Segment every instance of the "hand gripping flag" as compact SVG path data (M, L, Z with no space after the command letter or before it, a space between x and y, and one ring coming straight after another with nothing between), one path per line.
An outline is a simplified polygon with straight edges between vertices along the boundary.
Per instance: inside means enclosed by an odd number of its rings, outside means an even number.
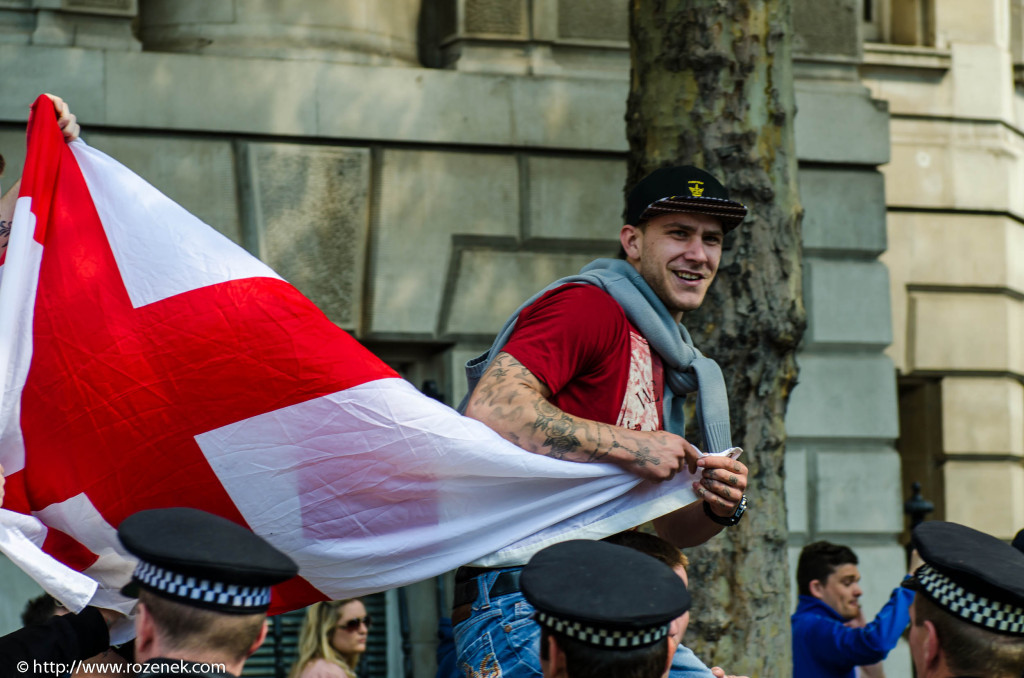
M0 535L17 533L63 563L100 583L92 604L128 609L118 592L135 565L116 540L115 527L134 511L188 505L222 515L260 534L300 563L300 576L275 589L272 611L281 612L324 599L356 596L418 581L478 559L523 558L546 544L573 536L601 537L694 502L687 472L663 484L644 482L613 465L569 463L522 451L484 426L423 395L343 331L272 270L179 207L120 164L80 141L64 143L49 100L40 96L30 117L26 166L0 285L0 459L7 477ZM30 558L21 565L41 579Z

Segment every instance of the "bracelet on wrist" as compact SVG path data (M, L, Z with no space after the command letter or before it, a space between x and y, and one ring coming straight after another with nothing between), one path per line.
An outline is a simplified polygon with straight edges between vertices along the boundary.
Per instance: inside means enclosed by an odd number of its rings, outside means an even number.
M713 511L707 501L703 501L703 510L705 514L709 519L718 524L724 526L734 526L740 521L747 508L747 496L743 494L735 511L731 516L724 517L720 516Z

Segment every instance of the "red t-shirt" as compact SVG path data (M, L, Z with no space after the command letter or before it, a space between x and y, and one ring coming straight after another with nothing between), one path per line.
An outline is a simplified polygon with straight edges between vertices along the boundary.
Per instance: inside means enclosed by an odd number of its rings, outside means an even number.
M570 284L556 288L522 311L512 335L503 349L521 363L552 391L551 403L572 415L638 430L661 430L662 424L663 372L661 360L627 318L623 310L611 296L595 286L584 284Z

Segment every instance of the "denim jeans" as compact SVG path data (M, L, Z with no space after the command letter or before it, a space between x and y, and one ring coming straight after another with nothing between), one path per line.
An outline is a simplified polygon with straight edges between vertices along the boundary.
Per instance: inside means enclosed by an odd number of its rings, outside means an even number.
M454 633L457 651L456 672L462 678L541 678L539 651L540 639L540 627L532 618L534 610L519 591L491 599L488 591L501 570L493 570L477 577L478 595L472 606L470 617L455 626Z

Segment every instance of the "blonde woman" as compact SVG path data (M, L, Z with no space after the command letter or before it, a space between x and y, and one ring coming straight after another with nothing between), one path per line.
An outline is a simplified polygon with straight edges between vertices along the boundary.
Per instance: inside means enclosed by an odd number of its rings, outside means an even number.
M289 678L356 678L355 670L360 658L365 651L371 619L360 599L347 599L339 601L317 603L309 607L299 636L298 659L289 674Z

